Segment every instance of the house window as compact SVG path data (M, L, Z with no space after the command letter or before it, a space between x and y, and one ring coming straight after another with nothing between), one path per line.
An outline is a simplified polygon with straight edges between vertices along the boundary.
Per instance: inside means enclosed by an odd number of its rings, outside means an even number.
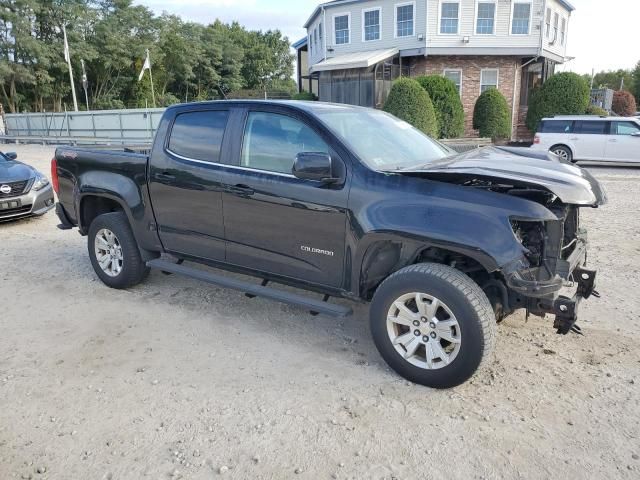
M480 90L480 94L491 88L498 88L498 69L481 69Z
M566 36L566 28L567 22L566 18L564 18L562 19L561 28L561 45L563 45L565 44Z
M496 4L492 0L491 2L477 2L476 34L483 35L490 35L494 34L495 20L495 12Z
M456 86L458 93L462 93L462 70L457 70L445 69L443 73L444 77L452 81Z
M322 48L323 32L323 25L321 22L319 25L319 35L320 45Z
M531 4L530 2L517 2L513 4L512 23L511 33L514 35L528 35L530 28Z
M396 5L396 37L408 37L414 35L414 23L415 3Z
M458 34L459 12L459 2L441 2L441 9L440 32L442 34Z
M313 38L311 34L310 34L308 38L309 48L309 49L312 55L313 53Z
M548 38L550 37L551 25L551 8L547 8L546 13L546 37Z
M380 31L381 23L380 25L381 11L380 7L375 9L367 10L363 10L363 41L371 41L380 39Z
M554 15L554 33L553 40L554 42L558 40L558 35L559 19L559 15L560 14L556 13Z
M335 34L335 41L336 45L346 44L350 44L350 16L349 14L334 16Z
M318 38L318 33L317 26L314 30L314 44L317 48Z

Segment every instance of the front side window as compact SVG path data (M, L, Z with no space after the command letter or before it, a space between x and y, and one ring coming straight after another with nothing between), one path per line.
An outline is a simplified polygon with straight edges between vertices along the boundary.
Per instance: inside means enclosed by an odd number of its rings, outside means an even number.
M624 135L628 136L640 133L640 125L633 122L622 121L612 122L612 134L617 135Z
M171 131L168 148L171 152L185 158L215 163L219 163L222 142L229 115L228 111L201 111L184 113L177 116Z
M529 35L530 23L531 3L518 2L513 4L513 9L511 33L515 35Z
M450 80L455 84L458 91L461 95L462 77L462 71L460 70L444 70L444 77Z
M271 172L291 174L294 161L297 155L304 152L329 153L329 148L319 135L304 123L285 115L262 112L250 112L246 123L241 160L241 166L249 168Z
M604 121L582 121L577 123L574 133L581 134L589 134L606 135L607 131L608 122Z
M487 69L481 71L481 87L480 94L487 90L491 88L498 88L498 73L499 73L498 69Z
M441 2L441 9L440 32L442 34L458 34L459 12L459 2Z
M396 37L406 37L414 35L414 4L408 4L404 5L400 5L396 6Z
M335 29L335 41L336 45L346 44L350 43L350 15L341 15L335 17L334 21Z
M367 10L363 12L364 37L363 40L366 41L380 40L380 9L375 9L373 10Z
M495 22L495 10L496 4L493 2L478 2L476 30L476 34L483 35L490 35L494 34Z

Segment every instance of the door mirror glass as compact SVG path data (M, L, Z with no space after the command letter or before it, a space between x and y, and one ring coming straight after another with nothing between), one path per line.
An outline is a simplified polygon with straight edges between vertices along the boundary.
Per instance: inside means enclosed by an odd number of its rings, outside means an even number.
M16 160L18 156L16 152L8 152L4 154L9 160Z
M333 162L331 157L328 153L314 152L303 152L296 155L292 171L296 177L302 179L320 181L326 183L334 183L339 180L334 173Z

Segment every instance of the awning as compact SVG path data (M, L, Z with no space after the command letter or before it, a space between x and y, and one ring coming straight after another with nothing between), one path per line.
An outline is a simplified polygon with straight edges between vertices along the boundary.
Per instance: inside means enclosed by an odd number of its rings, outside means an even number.
M312 73L323 71L338 70L354 68L368 68L380 62L388 59L398 54L399 48L392 48L392 49L358 52L328 58L310 67L309 71Z

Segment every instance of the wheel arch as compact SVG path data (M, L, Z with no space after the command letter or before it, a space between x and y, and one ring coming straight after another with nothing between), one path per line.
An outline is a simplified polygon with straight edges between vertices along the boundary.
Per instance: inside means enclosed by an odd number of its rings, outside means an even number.
M478 284L489 279L492 272L498 270L499 266L491 256L480 250L454 244L448 244L427 240L415 240L396 237L394 238L378 238L369 242L356 269L357 277L353 282L357 287L358 296L363 299L370 300L378 286L388 277L400 269L414 264L426 262L437 263L452 266L473 278Z

